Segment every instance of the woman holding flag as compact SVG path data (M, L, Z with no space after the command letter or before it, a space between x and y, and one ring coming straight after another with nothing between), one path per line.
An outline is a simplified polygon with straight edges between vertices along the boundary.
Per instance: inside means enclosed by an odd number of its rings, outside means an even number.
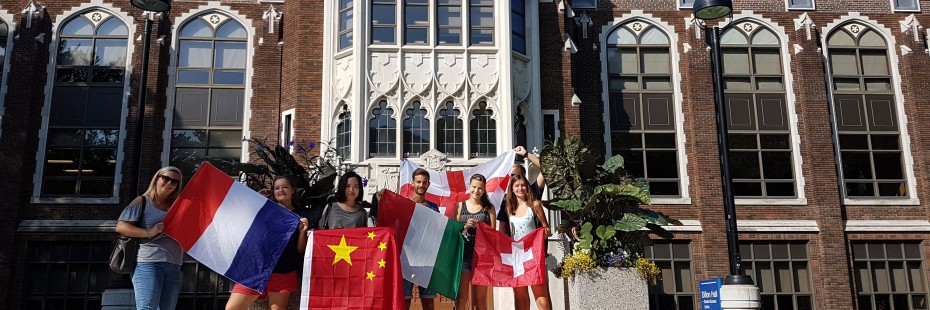
M137 255L137 264L132 276L136 305L137 309L152 309L171 310L175 309L180 289L180 268L184 254L182 247L176 240L161 233L164 229L163 219L179 195L183 184L181 171L174 166L160 168L152 178L149 186L143 195L136 198L121 212L116 227L116 232L126 236L140 239Z
M515 240L519 240L537 229L537 218L546 236L551 236L551 232L541 203L530 189L529 181L523 175L515 174L511 178L505 198L506 204L506 211L509 217L509 235ZM529 286L533 293L538 309L551 309L548 287L547 283ZM529 291L526 287L514 287L515 310L530 309Z
M364 193L363 188L363 180L361 176L354 172L350 171L342 175L339 180L335 197L336 201L328 205L323 211L318 227L321 229L330 229L364 227L368 226L368 216L367 212L362 206Z
M458 221L465 224L463 234L465 240L463 257L462 272L459 287L459 297L456 302L456 309L472 309L472 305L478 309L487 309L487 287L483 286L472 285L472 266L476 235L476 227L479 222L483 222L496 229L495 209L486 192L486 178L480 174L475 174L470 179L468 188L469 198L458 206L456 214Z
M285 310L291 293L298 291L300 284L298 278L298 269L302 267L302 254L305 250L308 239L307 233L308 229L308 221L305 215L301 214L305 208L295 208L300 205L294 194L296 183L292 176L282 174L274 179L272 192L263 188L259 193L267 196L284 208L296 213L301 217L297 230L291 236L286 247L276 263L264 292L258 292L236 283L225 308L229 310L246 310L259 298L268 298L270 310Z

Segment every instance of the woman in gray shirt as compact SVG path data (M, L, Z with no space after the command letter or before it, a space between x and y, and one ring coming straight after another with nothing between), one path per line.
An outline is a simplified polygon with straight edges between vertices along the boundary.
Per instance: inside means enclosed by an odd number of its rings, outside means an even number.
M146 192L132 201L121 213L115 231L126 236L140 239L136 268L132 275L137 310L143 310L174 310L177 302L180 288L180 269L184 253L179 243L167 235L161 234L164 228L163 219L181 191L182 185L182 175L179 169L171 166L162 168L154 175Z
M327 206L324 210L318 226L321 229L329 229L363 227L367 227L367 211L361 207L363 193L363 180L356 172L348 172L341 176L337 186L337 190L335 198L336 201Z

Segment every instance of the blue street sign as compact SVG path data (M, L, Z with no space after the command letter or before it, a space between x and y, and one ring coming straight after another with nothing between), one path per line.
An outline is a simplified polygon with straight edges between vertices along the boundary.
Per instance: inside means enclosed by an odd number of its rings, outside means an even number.
M713 279L699 280L699 286L701 305L701 310L721 310L720 289L722 285L722 280L718 277Z

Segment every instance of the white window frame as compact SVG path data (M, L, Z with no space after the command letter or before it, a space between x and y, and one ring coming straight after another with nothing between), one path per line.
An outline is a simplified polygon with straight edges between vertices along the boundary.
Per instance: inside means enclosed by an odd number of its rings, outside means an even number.
M682 78L681 71L678 66L671 65L672 88L674 109L672 114L675 118L676 151L678 162L679 192L681 197L671 198L651 198L652 204L688 205L692 203L690 195L690 176L687 168L689 163L686 150L686 138L684 124L685 116L682 108L684 100L681 90L681 82ZM641 10L634 10L620 17L616 17L602 26L600 35L599 54L601 66L601 81L608 81L607 44L607 36L626 23L638 20L651 25L662 31L669 39L669 49L671 64L679 64L681 57L679 33L675 31L675 28L663 20L650 14L645 13ZM605 112L602 120L605 125L604 132L605 150L606 158L612 156L611 145L610 113ZM610 93L608 89L608 83L602 83L602 100L605 111L609 111Z
M890 2L891 8L893 12L919 12L921 11L920 6L920 1L918 0L913 0L915 4L916 8L912 9L905 9L897 8L895 2L898 0L889 0Z
M12 51L14 34L16 26L14 15L5 10L0 9L0 23L3 23L7 25L8 30L4 54L0 58L0 63L2 63L0 74L0 101L0 137L2 137L2 122L5 111L5 96L8 91L9 77L10 55Z
M810 7L797 7L799 6L792 7L790 3L793 0L785 0L785 4L786 10L793 11L795 10L800 11L816 10L816 0L809 0L812 2L811 3Z
M787 43L789 39L787 30L777 23L761 15L752 13L745 14L741 12L733 15L730 21L736 23L746 21L753 22L774 32L778 39L780 44L779 50L782 61L782 68L784 80L786 106L788 115L791 156L793 163L796 197L792 198L742 198L734 199L735 205L770 205L803 206L808 204L805 191L806 183L803 171L803 159L800 146L801 140L798 127L797 98L794 89L794 75L791 66L793 53L791 53ZM717 25L721 28L725 27L727 22L724 21Z
M675 0L677 1L677 5L679 9L692 9L694 0L691 0L691 4L689 5L685 3L687 0Z
M242 133L244 137L242 144L240 158L241 162L247 162L249 157L249 142L247 138L251 137L251 101L253 93L252 84L254 72L253 65L253 60L255 53L255 45L254 41L256 31L252 21L239 12L226 5L222 5L218 2L210 2L175 18L172 24L171 34L172 40L172 49L179 47L180 28L191 20L205 14L215 13L222 14L240 23L247 32L246 47L247 54L245 71ZM175 106L176 83L179 53L175 52L171 54L168 70L168 80L167 103L164 113L165 126L163 134L162 165L167 166L170 160L171 142L173 127L173 114Z
M133 76L133 55L135 47L132 37L136 32L136 24L133 17L119 8L99 0L93 0L86 4L70 9L57 16L51 28L52 32L51 44L49 44L49 55L48 66L46 70L47 77L38 146L36 154L36 167L33 179L33 191L30 202L34 204L57 203L96 204L114 204L119 203L119 190L122 184L123 162L125 158L126 122L120 122L119 135L117 146L117 157L115 166L114 177L113 193L110 197L96 198L46 197L42 197L41 192L44 170L44 166L48 136L49 119L52 101L52 93L54 92L55 74L57 66L58 42L60 38L60 31L65 22L69 21L81 14L95 10L103 11L122 21L128 29L129 33L127 40L127 56L125 69L121 115L121 119L125 120L129 114L129 104L130 82Z
M574 3L580 1L578 0L574 0L576 1L572 1L572 9L597 9L598 5L597 6L598 1L596 0L591 0L591 1L593 4L593 6L583 6L579 4Z
M561 132L559 126L560 120L560 110L554 109L542 109L543 121L543 139L545 139L546 132L544 132L545 128L545 115L553 115L554 117L555 124L554 131L555 129L554 135L554 139L557 140L562 137Z
M295 133L295 109L293 108L282 112L281 119L281 136L282 146L286 147L292 155L295 151L295 145L289 145L289 141L294 141ZM288 115L290 118L290 124L286 122ZM289 132L288 133L287 126L290 125Z
M920 206L920 200L917 195L916 179L915 175L910 133L906 120L908 119L906 114L902 86L902 81L899 69L899 58L894 48L896 44L896 39L891 30L868 17L855 12L851 12L834 20L821 29L821 38L825 43L829 36L849 22L856 22L870 27L886 41L889 66L892 79L895 102L896 116L899 123L899 132L904 170L904 176L907 183L908 197L899 199L885 198L851 198L846 195L845 189L839 189L843 205L876 206ZM834 91L829 87L827 94L830 110L834 109ZM823 48L821 52L824 59L829 59L829 48ZM832 74L828 74L825 82L829 85L833 83ZM831 139L837 144L836 128L834 126ZM841 185L846 180L841 175L837 180Z

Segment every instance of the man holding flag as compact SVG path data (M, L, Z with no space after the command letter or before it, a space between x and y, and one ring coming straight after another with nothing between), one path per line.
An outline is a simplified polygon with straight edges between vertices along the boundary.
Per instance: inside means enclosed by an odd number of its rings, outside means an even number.
M413 189L412 193L409 199L415 202L417 207L425 207L436 212L440 212L437 204L427 200L425 195L430 185L430 176L428 171L422 168L417 168L412 174L412 180L411 184ZM419 296L424 310L433 310L436 293L422 286L419 286ZM414 284L404 278L403 283L404 287L405 309L410 309L413 289Z

